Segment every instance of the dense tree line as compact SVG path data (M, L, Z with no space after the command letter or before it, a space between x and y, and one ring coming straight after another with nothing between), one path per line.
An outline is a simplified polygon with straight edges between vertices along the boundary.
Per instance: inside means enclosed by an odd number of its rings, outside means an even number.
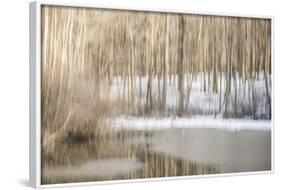
M224 117L241 117L247 114L257 120L257 103L259 99L255 84L257 80L263 80L266 94L267 115L262 117L271 119L271 19L179 14L128 11L54 7L46 7L42 8L42 96L43 122L48 126L62 126L75 110L77 98L77 86L81 86L81 83L90 84L85 87L92 93L82 101L101 102L107 99L112 85L117 79L117 102L113 105L122 113L142 115L166 115L169 111L167 107L168 97L167 91L169 86L177 86L178 95L175 115L182 116L192 114L193 110L190 106L190 97L194 81L201 77L200 91L208 93L214 93L219 95L219 109L211 114L215 115L222 113ZM157 90L153 85L153 81L157 81ZM148 82L142 85L145 79ZM157 91L156 96L152 91Z

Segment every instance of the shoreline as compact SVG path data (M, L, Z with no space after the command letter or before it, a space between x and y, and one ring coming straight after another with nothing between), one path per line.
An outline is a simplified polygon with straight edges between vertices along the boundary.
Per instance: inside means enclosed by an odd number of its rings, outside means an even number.
M152 117L154 118L138 117L128 117L121 116L110 119L106 119L109 124L112 128L121 129L144 130L158 130L172 128L204 128L216 129L236 131L239 130L260 130L271 131L272 125L271 120L263 120L241 119L233 119L213 118L213 116L197 116L188 118L186 117L170 117L158 118Z

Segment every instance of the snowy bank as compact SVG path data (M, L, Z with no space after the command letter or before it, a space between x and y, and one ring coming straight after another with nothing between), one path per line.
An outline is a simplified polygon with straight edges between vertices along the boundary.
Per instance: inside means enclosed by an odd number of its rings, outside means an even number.
M166 118L155 118L133 117L127 117L121 116L115 118L110 121L112 127L117 128L123 128L141 130L155 130L171 128L210 128L235 131L236 130L271 130L271 120L261 120L239 119L226 119L218 118L216 119L212 117L208 116L201 116L189 118L170 117Z

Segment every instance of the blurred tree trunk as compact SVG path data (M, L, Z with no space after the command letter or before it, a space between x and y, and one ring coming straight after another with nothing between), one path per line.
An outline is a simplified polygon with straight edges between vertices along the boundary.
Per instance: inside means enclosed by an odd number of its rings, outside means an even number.
M167 89L168 67L169 65L169 17L167 14L166 19L166 30L165 47L165 53L164 70L164 77L163 81L162 98L162 112L164 112L165 114L166 106Z
M179 16L178 35L178 88L179 94L178 111L178 115L181 116L183 114L184 110L184 71L183 66L184 68L183 56L184 50L183 46L184 42L184 35L185 27L184 18L181 14L181 16Z

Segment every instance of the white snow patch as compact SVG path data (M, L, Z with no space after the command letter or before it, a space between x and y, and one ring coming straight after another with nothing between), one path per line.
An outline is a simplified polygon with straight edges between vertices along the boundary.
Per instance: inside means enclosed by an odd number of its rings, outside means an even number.
M172 128L210 128L235 131L238 130L271 130L271 120L261 120L239 119L228 119L218 118L216 119L210 116L201 116L189 118L170 117L166 118L155 118L133 117L129 117L121 116L110 120L110 123L113 128L121 128L141 130L156 130Z

